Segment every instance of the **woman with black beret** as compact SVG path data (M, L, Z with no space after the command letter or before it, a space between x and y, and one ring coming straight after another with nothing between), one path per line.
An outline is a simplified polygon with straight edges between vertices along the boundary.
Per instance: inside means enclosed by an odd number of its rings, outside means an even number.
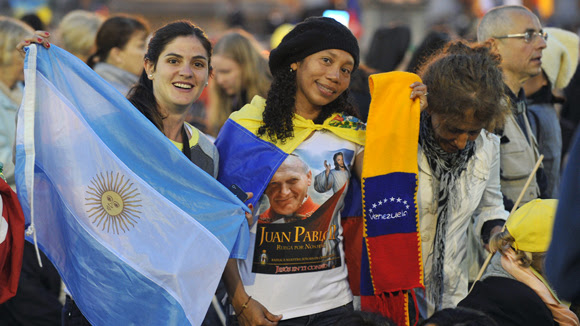
M258 200L254 214L257 218L250 226L250 246L246 260L230 259L224 277L235 315L233 325L335 325L345 313L353 309L353 297L349 287L342 237L341 212L350 183L348 179L337 185L335 179L315 180L312 175L324 174L326 162L331 162L334 154L341 152L346 171L353 171L360 179L365 138L365 124L358 119L356 110L348 100L348 90L352 73L359 65L359 48L357 40L348 28L331 18L312 17L299 24L285 36L279 46L270 53L269 64L273 80L266 99L256 96L252 101L230 117L229 124L244 128L263 143L274 145L282 157L262 184L262 188L244 190L253 192ZM229 160L228 154L244 150L227 144L233 141L223 130L216 142L220 155L220 176L222 168L236 171L235 175L249 175L256 179L264 157L255 151L246 153L242 160ZM264 220L261 215L270 205L280 210L285 209L285 218ZM412 98L419 98L425 103L426 87L421 83L412 84ZM293 168L283 163L285 155L289 157L298 156L305 164ZM326 192L318 193L314 188L316 182L326 182ZM249 170L235 169L231 166L243 160ZM328 231L314 234L314 224L318 230L323 228ZM232 150L222 151L222 144Z

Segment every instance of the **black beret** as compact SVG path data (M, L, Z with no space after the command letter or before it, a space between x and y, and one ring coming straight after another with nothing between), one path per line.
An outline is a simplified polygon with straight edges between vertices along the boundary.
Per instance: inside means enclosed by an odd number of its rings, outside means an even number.
M334 19L326 17L310 17L295 26L282 40L278 47L271 51L269 59L269 65L272 73L281 69L289 69L290 64L296 62L300 61L312 54L329 49L338 49L343 50L349 53L353 56L355 62L353 72L359 66L359 50L358 41L348 28Z

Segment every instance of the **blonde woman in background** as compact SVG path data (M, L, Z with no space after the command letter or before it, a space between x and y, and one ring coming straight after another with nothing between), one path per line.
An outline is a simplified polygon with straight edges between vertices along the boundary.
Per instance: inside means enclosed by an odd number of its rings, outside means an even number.
M58 33L57 33L59 42L55 43L64 49L73 54L86 63L90 55L94 53L96 49L95 39L98 31L104 19L100 16L92 12L81 10L76 10L70 12L63 17L58 27Z
M23 69L24 65L24 59L16 49L16 45L25 37L33 32L32 28L22 22L12 18L6 17L0 17L0 163L3 163L3 172L9 185L14 189L15 184L14 173L14 167L12 155L12 148L15 137L16 123L16 114L21 102L24 77Z
M246 31L237 29L227 33L221 37L215 45L212 59L213 63L213 80L210 90L209 133L216 135L231 113L238 110L255 96L266 97L272 78L264 52L253 36Z

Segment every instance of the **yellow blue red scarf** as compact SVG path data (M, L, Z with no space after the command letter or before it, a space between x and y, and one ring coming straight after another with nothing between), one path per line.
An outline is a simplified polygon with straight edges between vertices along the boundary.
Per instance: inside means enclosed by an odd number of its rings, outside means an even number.
M418 184L418 172L417 155L420 115L419 101L410 99L411 88L408 86L421 79L416 75L403 72L391 72L370 76L371 103L367 125L367 138L362 177L364 224L363 235L364 239L361 266L361 301L362 309L383 314L390 318L398 325L409 325L408 300L411 289L424 286L416 196Z

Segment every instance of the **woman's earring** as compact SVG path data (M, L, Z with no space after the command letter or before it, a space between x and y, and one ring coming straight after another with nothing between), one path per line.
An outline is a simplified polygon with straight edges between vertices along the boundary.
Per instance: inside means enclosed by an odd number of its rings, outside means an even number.
M290 66L290 72L293 73L294 71Z
M208 82L206 82L205 86L207 87L208 86Z
M153 76L153 75L154 74L150 74L148 75L151 80Z

